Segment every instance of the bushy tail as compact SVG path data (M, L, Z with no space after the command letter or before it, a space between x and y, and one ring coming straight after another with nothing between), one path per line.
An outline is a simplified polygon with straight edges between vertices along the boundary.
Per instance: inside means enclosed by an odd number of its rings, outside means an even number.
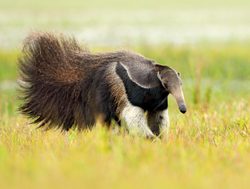
M73 38L68 38L48 33L32 33L25 41L22 57L19 60L21 80L20 84L23 94L21 98L24 102L19 109L24 114L34 119L34 123L39 123L39 126L46 126L46 128L57 127L67 130L75 124L82 125L81 115L83 114L81 106L81 81L84 80L84 71L82 65L80 64L81 60L81 56L77 56L84 52Z

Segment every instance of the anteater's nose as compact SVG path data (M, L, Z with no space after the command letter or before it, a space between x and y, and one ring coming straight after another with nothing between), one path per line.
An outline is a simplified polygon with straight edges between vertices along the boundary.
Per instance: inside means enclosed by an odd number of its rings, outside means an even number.
M179 107L180 112L184 114L184 112L185 114L187 110L185 105L183 104L182 103Z

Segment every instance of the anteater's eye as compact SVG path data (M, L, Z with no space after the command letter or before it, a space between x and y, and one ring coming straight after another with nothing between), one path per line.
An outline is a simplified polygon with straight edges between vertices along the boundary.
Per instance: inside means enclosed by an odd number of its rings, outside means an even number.
M177 73L180 78L181 74L178 72L179 73Z

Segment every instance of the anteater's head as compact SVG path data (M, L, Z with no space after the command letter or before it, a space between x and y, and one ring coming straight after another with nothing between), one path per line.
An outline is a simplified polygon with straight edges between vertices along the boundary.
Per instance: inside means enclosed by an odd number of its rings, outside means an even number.
M176 101L178 105L180 112L185 113L186 111L186 106L184 97L182 89L182 83L180 75L181 74L171 68L166 66L156 65L155 65L157 76L161 82L164 88L171 94L172 94Z

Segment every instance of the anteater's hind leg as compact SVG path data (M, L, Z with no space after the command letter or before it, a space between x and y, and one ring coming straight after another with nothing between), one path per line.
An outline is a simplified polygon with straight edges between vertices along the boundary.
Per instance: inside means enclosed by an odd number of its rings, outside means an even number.
M114 119L116 123L120 128L121 125L121 120L116 116L115 115Z
M170 124L169 119L168 110L166 109L167 110L160 111L148 112L148 124L153 133L158 136L161 135L167 135Z

